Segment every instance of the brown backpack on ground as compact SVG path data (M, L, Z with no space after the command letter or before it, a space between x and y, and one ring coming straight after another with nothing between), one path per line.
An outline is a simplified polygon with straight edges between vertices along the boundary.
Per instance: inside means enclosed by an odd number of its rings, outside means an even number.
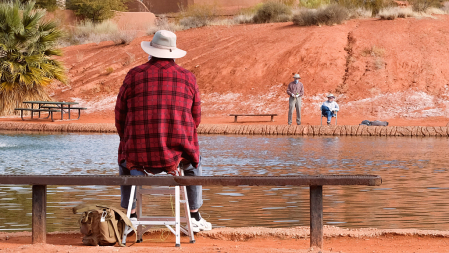
M73 213L82 212L82 215L79 221L80 226L80 230L83 235L83 244L95 246L99 245L102 246L110 246L114 245L118 242L120 246L124 247L125 246L122 242L123 231L127 225L135 231L135 229L129 219L124 213L117 209L112 207L97 205L92 205L90 206L78 206L73 208Z

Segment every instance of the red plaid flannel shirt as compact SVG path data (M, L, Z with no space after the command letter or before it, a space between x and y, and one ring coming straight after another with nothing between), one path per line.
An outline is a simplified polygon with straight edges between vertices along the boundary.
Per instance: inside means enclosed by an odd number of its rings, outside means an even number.
M131 69L126 76L118 95L115 110L115 123L120 139L118 158L119 164L124 160L134 165L152 168L162 168L166 169L175 168L182 158L186 159L191 162L194 167L198 167L199 159L199 144L196 130L201 120L201 106L199 89L194 74L179 66L171 59L162 59L152 58L149 62Z

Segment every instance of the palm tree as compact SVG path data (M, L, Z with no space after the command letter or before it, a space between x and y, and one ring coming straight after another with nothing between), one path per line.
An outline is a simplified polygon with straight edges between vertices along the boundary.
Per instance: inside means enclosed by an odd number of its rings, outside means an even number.
M0 115L9 115L14 114L14 107L22 107L21 103L26 100L35 100L46 101L51 100L45 88L54 80L58 80L66 84L65 69L61 62L51 58L54 56L59 56L63 53L56 46L56 41L64 35L55 21L44 21L45 10L34 8L36 2L32 1L21 5L19 0L12 2L0 3Z

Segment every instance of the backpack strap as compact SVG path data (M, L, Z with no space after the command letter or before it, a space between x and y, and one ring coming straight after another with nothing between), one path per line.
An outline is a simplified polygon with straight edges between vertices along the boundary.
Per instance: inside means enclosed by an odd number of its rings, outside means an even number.
M114 233L117 241L121 247L125 247L127 246L122 243L122 238L120 238L120 235L118 231L117 224L117 223L109 221L111 224L112 222L112 225L114 229Z
M99 206L95 205L79 205L77 206L72 208L73 213L75 214L79 212L81 212L81 213L86 211L93 210L97 210Z

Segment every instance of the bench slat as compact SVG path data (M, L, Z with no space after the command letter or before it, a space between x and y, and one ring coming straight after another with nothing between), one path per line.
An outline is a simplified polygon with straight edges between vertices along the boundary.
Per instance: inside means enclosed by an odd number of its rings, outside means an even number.
M267 185L271 186L288 185L363 185L376 186L381 185L382 181L381 176L371 175L333 175L311 176L284 176L276 177L254 176L208 176L190 177L156 176L149 177L141 176L92 176L88 175L84 176L74 176L44 175L40 176L20 175L2 175L0 178L0 184L46 185L153 185L166 186L201 185L205 186L218 185L236 186L241 185Z
M56 110L44 109L39 109L23 108L15 108L15 110L31 111L33 111L40 112L38 111L48 112L50 111L57 112Z

